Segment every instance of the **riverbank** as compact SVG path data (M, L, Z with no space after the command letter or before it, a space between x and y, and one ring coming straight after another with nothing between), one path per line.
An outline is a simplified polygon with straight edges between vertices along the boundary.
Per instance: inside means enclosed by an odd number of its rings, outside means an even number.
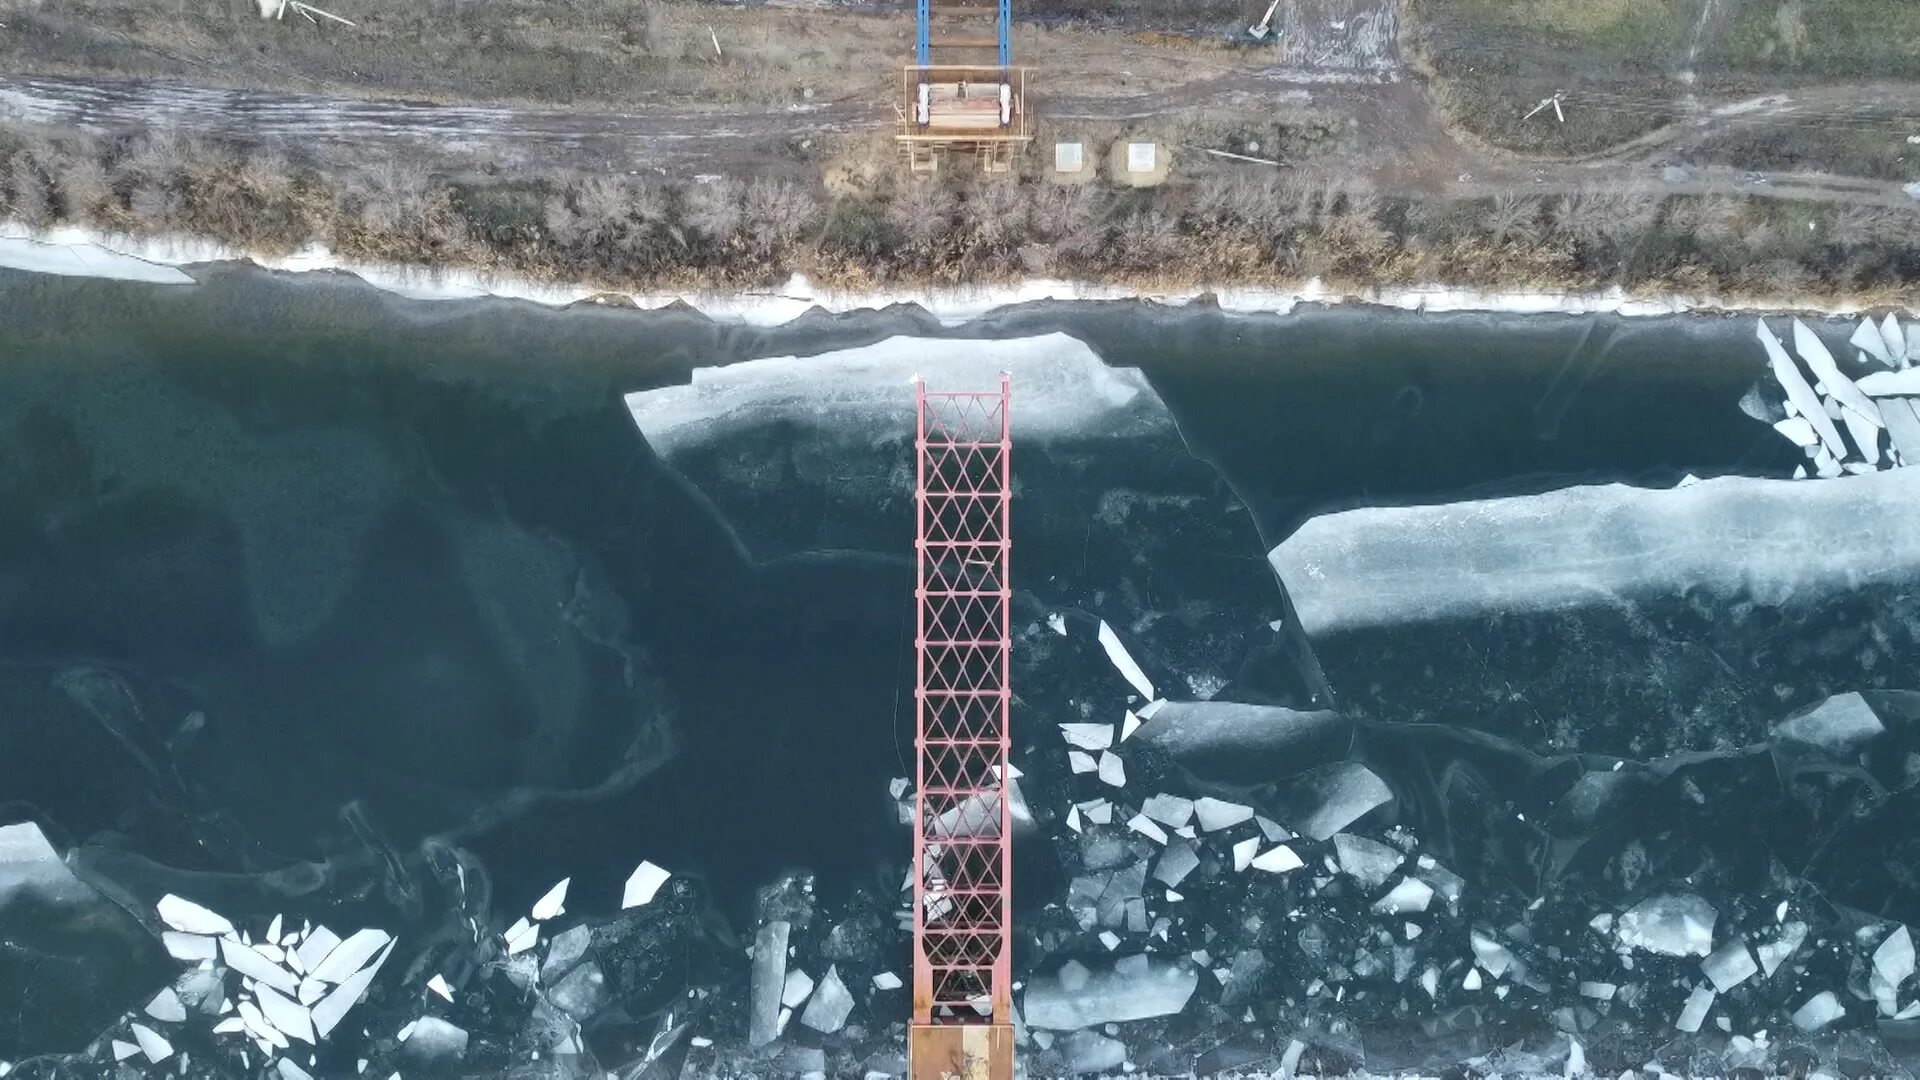
M50 274L189 285L196 280L184 268L223 262L244 262L282 273L345 273L400 297L429 300L495 297L558 307L587 303L652 310L683 303L716 320L777 327L818 309L837 314L913 303L948 325L965 322L1014 305L1054 301L1144 301L1171 306L1207 304L1235 314L1285 314L1304 304L1371 304L1405 311L1651 315L1793 311L1846 316L1888 306L1869 297L1838 297L1816 302L1788 295L1666 294L1636 295L1618 287L1592 290L1493 290L1432 283L1362 289L1342 288L1317 278L1274 287L1224 286L1160 290L1094 282L1044 278L969 287L846 289L823 286L798 273L771 289L627 291L580 282L544 281L513 273L352 260L315 243L286 254L246 250L187 236L136 236L72 226L35 231L17 222L0 222L0 267Z

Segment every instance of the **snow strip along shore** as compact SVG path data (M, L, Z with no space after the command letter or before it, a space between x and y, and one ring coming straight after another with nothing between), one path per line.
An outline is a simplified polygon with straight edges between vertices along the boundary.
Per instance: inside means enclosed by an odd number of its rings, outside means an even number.
M518 299L551 306L610 300L648 310L682 302L717 320L759 326L781 326L817 308L838 314L902 304L919 304L946 325L958 325L1005 307L1035 302L1145 300L1177 307L1210 296L1224 312L1242 314L1286 314L1303 304L1364 303L1412 311L1535 314L1616 314L1639 317L1698 312L1808 311L1836 316L1866 311L1862 304L1812 305L1793 297L1631 296L1617 288L1594 291L1497 291L1429 284L1344 292L1313 279L1293 289L1207 288L1152 292L1088 282L1036 279L1008 285L956 288L843 291L817 287L799 274L775 290L722 293L631 293L574 283L545 283L525 277L413 265L358 263L339 257L322 245L311 245L287 255L265 255L183 236L133 237L74 227L34 231L17 222L0 222L0 267L43 273L177 284L193 283L180 267L219 262L246 262L280 272L336 271L352 274L374 287L411 299Z

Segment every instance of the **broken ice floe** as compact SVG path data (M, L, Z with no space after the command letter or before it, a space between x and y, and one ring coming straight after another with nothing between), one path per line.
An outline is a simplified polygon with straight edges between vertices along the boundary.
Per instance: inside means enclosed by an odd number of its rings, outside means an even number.
M231 920L185 898L168 893L156 906L157 915L171 928L162 934L170 955L195 963L211 982L198 983L188 977L156 995L144 1009L149 1018L165 1023L187 1023L191 1017L178 988L189 986L210 1015L214 1000L225 1000L219 1013L228 1014L211 1026L213 1035L245 1035L270 1059L297 1040L311 1045L326 1037L363 996L394 945L382 930L362 929L343 941L325 926L307 926L298 931L286 929L284 916L274 915L258 938L236 928ZM140 1048L150 1059L163 1045L168 1056L173 1050L163 1037L138 1023L130 1027ZM222 968L240 977L238 986L227 986L217 973Z
M550 920L564 913L564 903L570 883L570 878L562 880L555 885L532 906L531 917L535 922Z
M1920 470L1894 469L1853 478L1847 483L1810 485L1726 475L1683 488L1645 489L1609 484L1435 506L1372 507L1315 516L1269 554L1309 635L1445 619L1557 611L1607 600L1716 591L1774 605L1788 596L1910 580L1920 566L1920 529L1912 528L1913 507L1920 504Z
M1787 419L1774 422L1774 428L1808 454L1815 475L1824 478L1862 473L1920 462L1920 382L1912 363L1911 335L1889 314L1880 325L1864 319L1848 339L1861 374L1857 380L1843 370L1834 354L1802 320L1792 323L1795 350L1816 378L1811 386L1762 320L1757 331L1776 381L1786 396ZM1885 430L1893 451L1890 456L1880 451L1880 431ZM1841 439L1833 420L1840 420L1852 445Z

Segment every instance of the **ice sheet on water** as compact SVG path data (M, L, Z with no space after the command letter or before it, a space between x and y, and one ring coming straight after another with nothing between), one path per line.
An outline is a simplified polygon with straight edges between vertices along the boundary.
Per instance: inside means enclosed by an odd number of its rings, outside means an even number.
M1059 333L1033 337L1002 339L891 338L872 345L807 357L783 356L694 370L690 384L632 393L625 398L634 420L657 452L669 457L685 446L774 422L851 428L877 438L913 432L912 381L917 374L935 391L991 391L997 389L1002 371L1010 374L1013 386L1010 425L1023 440L1042 441L1088 431L1104 436L1127 434L1144 423L1160 423L1165 410L1139 370L1108 368L1086 343Z
M1812 748L1843 757L1854 755L1886 730L1884 725L1873 709L1858 692L1848 692L1828 697L1811 708L1779 722L1772 730L1773 737L1783 743Z
M1133 1021L1177 1013L1184 1008L1198 983L1198 972L1190 965L1151 955L1144 964L1135 961L1088 973L1076 989L1068 989L1059 976L1037 975L1030 980L1023 1000L1025 1020L1030 1028L1072 1030L1101 1024Z
M1078 1031L1061 1039L1057 1047L1070 1074L1106 1073L1121 1069L1124 1065L1127 1051L1125 1045L1118 1040L1094 1031Z
M1615 933L1621 945L1670 956L1706 956L1712 951L1712 934L1719 913L1705 900L1693 892L1661 893L1645 899L1621 915L1615 925Z
M1616 484L1436 506L1370 507L1314 517L1269 554L1309 634L1499 612L1506 615L1581 607L1607 596L1672 595L1704 588L1773 603L1791 594L1909 580L1920 565L1920 530L1911 527L1912 507L1920 502L1920 470L1896 468L1827 485L1726 476L1678 489L1638 489Z
M1117 635L1106 622L1102 621L1099 627L1098 638L1110 661L1128 683L1144 698L1150 700L1154 698L1153 685Z

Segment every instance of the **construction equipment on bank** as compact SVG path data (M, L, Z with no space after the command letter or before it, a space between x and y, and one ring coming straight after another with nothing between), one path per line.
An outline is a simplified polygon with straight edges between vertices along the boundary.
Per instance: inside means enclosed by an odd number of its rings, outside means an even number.
M984 173L1010 172L1015 151L1031 138L1025 102L1025 70L1010 65L1011 0L916 0L916 39L914 61L903 69L902 100L895 105L900 124L897 139L913 172L934 173L948 152L970 150L977 154ZM987 19L992 19L992 33L986 32Z
M1013 1073L1011 1010L1011 827L1008 771L1010 684L1010 458L1008 377L1003 373L998 392L931 393L916 379L916 650L916 791L913 850L913 1003L909 1047L909 1080L1011 1080Z

